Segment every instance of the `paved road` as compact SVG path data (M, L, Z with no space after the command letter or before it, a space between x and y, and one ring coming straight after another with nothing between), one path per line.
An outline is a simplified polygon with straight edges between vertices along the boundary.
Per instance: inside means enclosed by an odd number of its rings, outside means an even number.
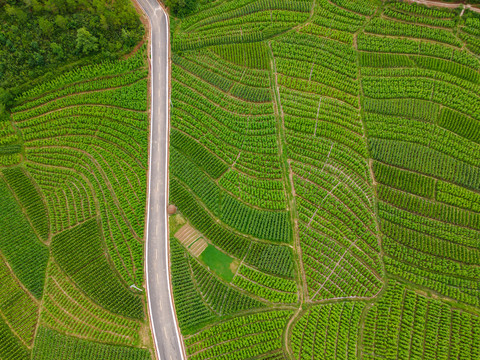
M150 317L158 360L180 360L184 358L180 337L177 330L170 289L169 274L167 214L168 172L168 136L169 100L168 77L169 26L167 16L155 0L137 0L149 18L151 25L151 72L152 76L151 93L152 97L151 112L151 125L148 206L146 241L146 278Z

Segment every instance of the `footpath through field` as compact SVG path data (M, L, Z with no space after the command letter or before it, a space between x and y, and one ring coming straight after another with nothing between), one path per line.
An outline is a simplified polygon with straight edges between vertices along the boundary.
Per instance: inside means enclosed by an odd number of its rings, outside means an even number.
M167 213L168 189L168 180L169 96L169 43L169 29L168 18L162 7L154 0L137 0L149 18L151 29L151 114L150 145L146 242L146 281L149 313L155 345L156 355L159 360L178 360L184 358L183 344L180 338L171 295L169 265Z
M456 3L449 3L436 1L420 0L413 0L410 2L412 2L429 6L439 7L450 8L455 8L459 7L463 5L464 9L468 9L475 12L480 13L480 9L472 6L470 4ZM462 13L463 15L463 10Z

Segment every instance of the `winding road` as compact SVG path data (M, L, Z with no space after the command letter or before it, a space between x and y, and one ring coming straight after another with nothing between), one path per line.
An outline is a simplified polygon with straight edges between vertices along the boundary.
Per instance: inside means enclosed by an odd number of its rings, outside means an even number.
M151 112L150 147L147 210L146 246L146 277L148 308L155 346L156 355L158 360L179 360L184 359L183 344L179 334L171 295L169 266L167 208L168 194L168 176L169 102L169 27L168 18L162 7L154 0L136 0L149 18L151 29Z

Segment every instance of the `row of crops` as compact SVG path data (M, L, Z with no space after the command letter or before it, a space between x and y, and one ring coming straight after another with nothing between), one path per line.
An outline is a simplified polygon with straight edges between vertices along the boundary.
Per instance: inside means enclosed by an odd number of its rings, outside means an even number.
M380 299L371 306L367 306L362 302L352 301L314 306L301 314L294 324L291 336L291 348L296 359L323 359L327 358L355 360L359 358L366 359L406 359L410 357L428 359L477 359L480 353L480 338L477 330L480 319L477 315L455 308L441 301L420 294L395 281L390 281L385 292Z
M302 315L294 325L291 337L291 346L296 359L324 359L328 358L341 360L356 359L357 347L357 334L360 321L360 317L366 304L359 302L346 302L337 304L321 305L312 308Z
M378 234L375 221L371 180L367 162L368 153L358 109L359 84L356 71L356 56L352 46L316 36L316 33L305 27L300 35L294 32L271 43L275 63L274 72L282 75L277 82L281 114L286 131L286 139L299 222L298 228L302 254L302 265L305 273L308 296L311 301L352 296L362 298L374 296L381 288L382 268L379 256ZM315 24L331 14L340 22L350 17L360 24L366 19L323 2L314 9Z
M387 273L466 304L478 306L480 299L478 280L479 253L476 240L480 237L480 218L475 206L476 193L480 188L478 155L479 149L477 129L480 120L478 91L480 62L471 52L463 50L451 30L446 29L429 34L433 28L419 27L413 23L428 23L428 19L450 19L455 16L451 11L434 15L430 13L413 15L419 20L385 13L392 20L386 20L374 30L367 26L364 32L405 36L389 39L365 34L359 37L358 47L363 51L361 57L362 86L365 94L363 118L366 128L377 186L378 214L383 235L382 243L386 256L384 260ZM382 48L382 58L373 61L378 51L376 44ZM430 44L416 40L426 38L437 41ZM397 10L405 14L407 8L402 4ZM398 55L393 53L413 54L414 47L416 55ZM467 16L466 24L472 22Z
M147 71L144 66L144 50L140 50L134 57L112 64L88 67L81 71L73 71L47 84L42 84L17 98L18 104L13 110L12 118L24 141L27 169L39 186L46 198L50 222L51 233L56 234L86 221L96 214L96 199L99 200L103 234L115 267L129 285L143 282L143 228L146 194L146 180L148 137L148 119L146 98L147 92Z
M410 357L420 357L426 359L454 359L458 358L475 359L480 356L480 336L477 331L480 325L480 318L467 312L456 309L440 301L422 296L393 281L382 298L368 310L363 331L363 343L362 356L366 359L373 359L379 357L393 359L402 359Z
M331 0L302 1L227 0L200 4L193 14L176 21L172 34L172 108L170 201L207 242L235 259L234 278L229 283L177 241L172 239L172 270L176 308L189 359L283 359L288 356L297 359L475 359L479 357L478 320L479 293L480 183L480 97L480 18L469 10L430 8L416 3ZM282 220L253 215L260 214L282 214ZM231 294L242 295L233 303Z
M136 348L91 342L78 338L68 336L45 327L41 327L38 332L35 347L32 356L32 360L49 360L54 358L61 360L80 360L92 358L100 355L103 360L148 360L152 358L149 350Z
M48 270L48 274L43 302L41 317L41 322L50 328L72 336L77 336L86 339L118 344L135 346L139 344L139 337L140 323L123 317L117 316L107 311L88 298L77 286L75 286L55 263L51 263ZM74 322L68 320L73 317L78 320Z
M151 360L151 346L147 341L144 299L141 289L143 281L143 232L144 228L149 117L147 111L147 84L148 70L145 64L145 47L127 59L83 67L63 74L48 82L41 83L16 97L10 119L1 117L0 131L0 358L7 360L34 359L70 359Z

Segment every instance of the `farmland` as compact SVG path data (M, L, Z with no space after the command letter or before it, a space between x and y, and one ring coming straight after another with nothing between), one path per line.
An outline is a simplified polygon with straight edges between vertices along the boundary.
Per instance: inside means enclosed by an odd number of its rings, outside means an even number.
M0 155L0 276L2 287L0 294L0 359L85 359L89 358L147 360L153 357L143 289L144 228L148 147L147 77L148 77L145 45L127 59L89 65L73 71L64 73L53 80L31 88L15 98L8 121L3 127Z
M479 261L480 209L480 15L468 8L438 8L400 2L324 0L220 1L199 3L194 11L171 19L172 74L171 83L170 202L177 206L183 228L173 227L171 234L172 285L176 311L188 359L477 359L480 355L480 265Z

